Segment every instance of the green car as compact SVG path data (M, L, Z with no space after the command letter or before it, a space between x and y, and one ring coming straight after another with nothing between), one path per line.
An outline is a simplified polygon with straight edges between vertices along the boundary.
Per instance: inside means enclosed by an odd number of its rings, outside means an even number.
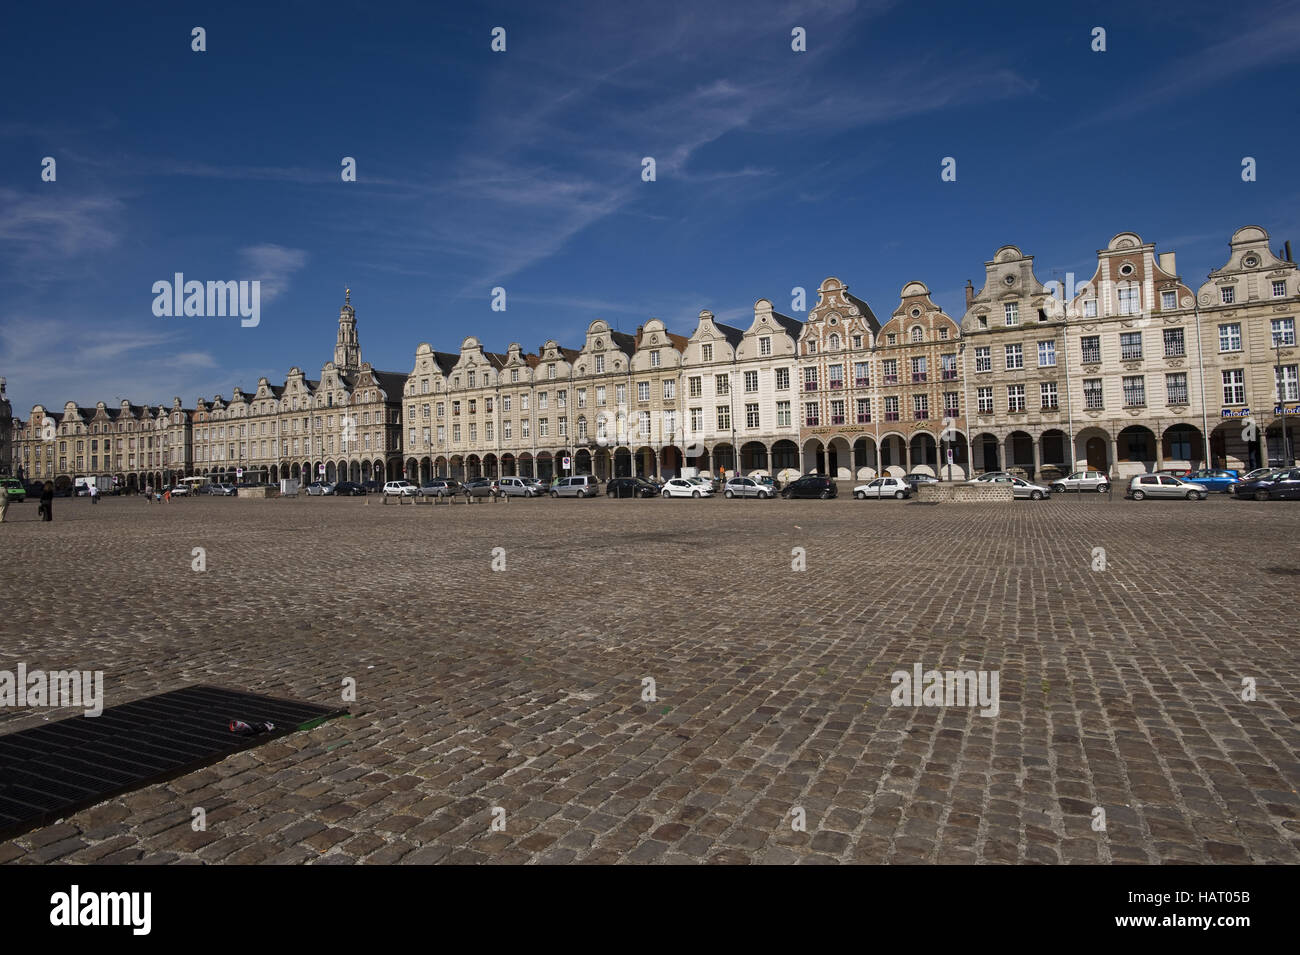
M0 485L10 502L21 503L25 501L26 491L22 483L17 478L4 478L0 480Z

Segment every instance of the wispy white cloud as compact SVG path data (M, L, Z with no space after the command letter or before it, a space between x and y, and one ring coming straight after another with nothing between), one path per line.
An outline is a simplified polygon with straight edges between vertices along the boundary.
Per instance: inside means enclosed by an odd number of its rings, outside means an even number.
M306 265L309 254L304 250L290 248L271 243L241 248L240 253L247 275L239 277L261 281L261 303L264 307L287 290L291 276Z
M13 189L0 189L0 246L13 264L20 267L5 270L6 278L29 282L43 280L57 266L66 265L70 259L111 249L119 242L119 230L109 223L120 221L123 205L114 195L72 195L56 183L42 184L43 192L23 193Z

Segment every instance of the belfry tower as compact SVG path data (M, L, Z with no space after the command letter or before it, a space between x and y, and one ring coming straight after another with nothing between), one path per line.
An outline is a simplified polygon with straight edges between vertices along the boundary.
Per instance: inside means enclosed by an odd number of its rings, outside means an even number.
M359 372L361 364L361 354L356 327L355 313L350 304L350 289L345 289L345 303L340 310L338 334L334 358L334 364L339 371L348 375L354 375Z

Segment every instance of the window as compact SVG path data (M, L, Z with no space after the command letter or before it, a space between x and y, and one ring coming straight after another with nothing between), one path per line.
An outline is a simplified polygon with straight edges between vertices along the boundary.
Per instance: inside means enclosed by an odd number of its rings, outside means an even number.
M1005 346L1005 361L1007 370L1015 370L1024 368L1022 344L1009 344Z
M780 428L788 428L791 424L791 402L787 400L777 402L777 426Z
M485 425L485 440L489 442L493 442L494 431L493 426L493 422L489 421ZM563 434L563 419L561 419L561 434Z
M1140 313L1139 288L1135 285L1128 285L1118 289L1119 315L1134 315Z
M759 356L770 356L772 353L772 340L770 336L763 336L759 338Z
M469 442L477 442L477 424L472 422L469 425Z
M886 421L900 421L900 401L898 396L887 396L884 400L884 415Z
M1088 336L1080 338L1081 345L1082 361L1085 363L1100 363L1100 336Z
M1168 328L1163 330L1164 354L1166 358L1185 356L1184 328Z
M758 390L758 372L755 370L747 370L744 374L744 389L746 393L756 393Z
M1175 310L1177 307L1177 295L1176 291L1170 290L1166 290L1161 292L1161 307L1163 311Z
M981 387L977 389L977 409L979 414L992 414L994 410L993 401L993 391L992 387Z
M852 346L854 349L858 349L862 348L863 339L863 335L854 335L852 338Z
M854 379L856 387L864 388L869 386L869 366L867 362L854 362Z
M912 379L913 383L921 383L927 381L927 362L925 356L916 356L911 359L911 365Z
M1084 301L1084 317L1097 317L1097 301L1094 299Z
M816 340L811 339L806 342L805 349L805 353L810 355L817 353L817 344Z
M842 389L844 382L843 380L844 366L840 364L828 366L828 386L832 389Z
M897 340L897 335L893 333L890 333L886 336L888 345L892 345L896 344Z
M1142 356L1142 332L1127 332L1120 335L1121 349L1121 359L1125 361L1140 360Z
M804 404L805 414L805 422L807 426L816 426L820 424L820 406L818 402L808 402Z
M703 430L703 410L700 408L692 408L689 410L690 418L690 426L693 434L700 434Z
M457 423L453 425L453 442L458 443L461 441L461 425Z
M897 359L886 359L882 361L882 373L885 385L892 385L898 383Z
M526 418L521 421L521 438L526 439L530 438L530 421Z
M538 425L537 432L539 438L544 438L549 436L549 419L545 418L539 418L537 424Z
M627 401L627 386L623 384L620 384L615 387L615 401L618 406L624 406Z
M664 379L662 383L663 396L664 400L675 400L675 381L670 379Z
M520 407L521 411L529 411L529 395L526 393L520 393Z
M729 375L717 375L715 378L715 394L720 396L730 394L730 379Z
M1235 302L1235 288L1232 286L1226 286L1221 289L1221 304L1231 304Z
M562 410L566 408L567 400L567 390L562 389L556 391L557 401L557 407ZM492 399L488 398L486 402L486 411L491 413L492 409Z
M938 338L941 340L947 340L949 337L949 330L945 327L940 327L938 334Z
M956 380L957 376L957 354L945 354L941 356L941 380L948 381Z
M870 423L871 419L871 400L868 398L858 398L856 402L856 417L857 423L862 424Z
M1187 373L1170 373L1165 375L1166 383L1166 403L1172 405L1188 405Z
M914 420L925 420L929 418L928 407L928 395L924 394L913 394L914 416Z
M595 370L595 374L602 374L605 370L605 355L596 355L594 360Z
M1007 385L1008 407L1008 412L1021 412L1025 410L1025 389L1024 385Z
M1281 318L1271 320L1271 344L1273 348L1294 346L1296 344L1294 318Z
M452 416L460 416L461 412L461 401L452 401Z
M705 362L711 362L713 359L713 345L708 343L701 345L701 359Z
M1084 403L1085 409L1097 410L1104 408L1102 379L1084 379L1083 383Z
M1043 410L1056 410L1058 407L1058 392L1056 382L1040 382L1040 408Z
M779 391L784 390L789 390L790 386L790 369L786 368L778 368L774 370L775 384L775 389Z
M1272 296L1277 297L1281 297L1286 295L1285 280L1276 280L1271 283Z
M596 386L596 405L603 408L606 404L606 386Z
M1018 303L1012 302L1008 302L1004 304L1004 316L1005 326L1015 326L1020 324Z
M1300 366L1294 365L1288 365L1275 369L1275 376L1280 398L1283 402L1300 400Z
M512 422L506 420L502 425L502 435L504 440L512 440ZM442 428L439 428L439 440L441 443L442 437Z
M655 350L650 353L650 363L652 368L661 367L661 354L660 350Z
M547 370L547 377L552 380L556 378L556 365L552 363L548 365Z
M729 405L717 405L716 410L717 429L720 431L728 431L731 427L731 414Z
M829 339L829 350L834 351L838 351L840 348L840 338L838 334L832 334Z
M989 347L977 347L975 350L975 372L987 372L991 371L991 356Z
M637 382L637 397L639 402L648 402L650 397L649 387L649 382L645 381Z
M818 377L816 368L804 368L804 377L805 391L813 391L817 390Z
M745 405L746 427L751 430L759 428L759 405L756 403L750 403Z
M919 343L923 341L924 337L924 333L921 326L914 326L911 330L911 341L914 343Z
M954 417L958 415L960 406L959 399L959 394L956 392L945 392L943 395L944 413L945 415Z
M549 404L549 393L544 391L537 394L537 410L548 410ZM474 402L470 401L470 412L474 413Z
M1038 341L1038 367L1051 367L1056 365L1055 340Z
M1219 325L1220 352L1235 352L1241 349L1240 325L1236 323Z
M1124 404L1127 407L1141 407L1146 405L1145 392L1145 381L1144 376L1123 376L1122 381L1122 388Z
M699 398L702 394L702 377L698 376L688 377L688 396L691 398Z
M519 370L520 369L516 368L511 369L510 381L513 383L517 383L519 380Z

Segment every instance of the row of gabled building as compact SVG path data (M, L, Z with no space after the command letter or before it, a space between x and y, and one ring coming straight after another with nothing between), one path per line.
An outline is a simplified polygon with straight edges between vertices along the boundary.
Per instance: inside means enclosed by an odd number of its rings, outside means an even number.
M184 406L36 407L9 427L11 467L30 479L106 473L136 485L196 474L274 481L284 477L368 480L513 474L673 475L686 465L716 471L817 472L848 480L919 470L954 478L1007 467L1041 479L1087 466L1122 474L1172 467L1248 466L1296 459L1293 436L1282 431L1288 414L1300 415L1295 326L1300 280L1288 250L1272 250L1265 230L1247 225L1232 236L1228 261L1195 288L1182 282L1172 252L1159 254L1134 233L1119 233L1100 251L1094 276L1071 289L1040 282L1031 257L1012 245L996 250L978 290L969 282L961 320L943 313L922 281L905 283L897 306L883 318L834 276L821 282L816 305L800 320L760 298L746 326L725 324L703 310L690 337L675 334L652 318L628 335L597 319L576 349L550 339L530 353L517 343L494 353L473 335L453 354L419 344L411 372L381 372L363 362L349 293L340 312L334 359L312 380L295 366L284 381Z

